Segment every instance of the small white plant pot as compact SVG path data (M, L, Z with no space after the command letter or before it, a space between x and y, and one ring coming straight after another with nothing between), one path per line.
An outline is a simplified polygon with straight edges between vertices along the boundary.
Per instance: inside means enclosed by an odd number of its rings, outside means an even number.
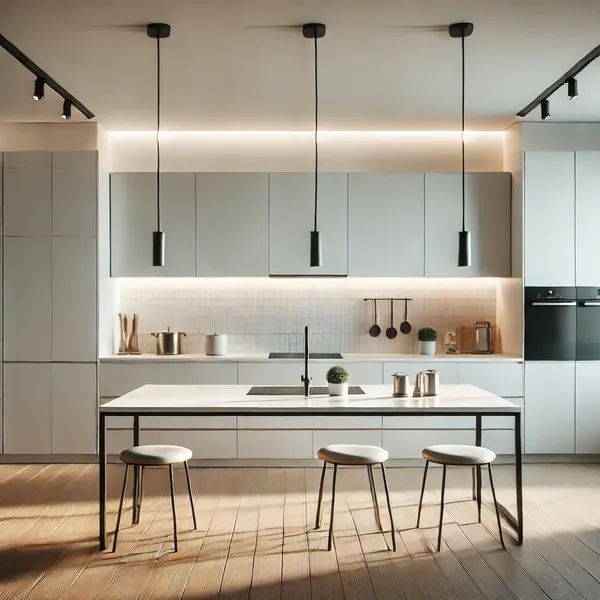
M329 396L348 396L348 383L328 383Z
M434 355L436 351L436 341L419 341L419 353L422 355Z

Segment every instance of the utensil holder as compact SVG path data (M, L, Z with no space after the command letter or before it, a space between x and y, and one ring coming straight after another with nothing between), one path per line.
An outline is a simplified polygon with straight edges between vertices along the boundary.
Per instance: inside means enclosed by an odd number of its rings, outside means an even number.
M132 326L131 333L129 339L127 348L129 354L138 355L142 354L139 348L139 336L138 332L139 324L139 315L134 313L132 320Z
M120 313L118 313L120 329L120 340L118 354L121 355L125 355L129 354L128 347L128 328L127 315Z

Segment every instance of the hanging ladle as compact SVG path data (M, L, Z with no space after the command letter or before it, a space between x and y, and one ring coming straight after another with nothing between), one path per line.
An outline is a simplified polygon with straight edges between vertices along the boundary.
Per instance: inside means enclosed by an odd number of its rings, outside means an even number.
M407 307L408 299L404 299L404 319L400 326L400 332L405 335L407 335L411 332L412 328L411 324L408 322L407 317Z
M394 301L392 298L390 301L391 309L391 313L390 326L387 328L386 333L386 337L389 339L394 339L396 338L398 333L396 329L393 325L394 318L393 315Z
M381 332L381 328L378 324L377 319L377 300L375 299L373 300L374 304L374 325L371 326L369 330L369 334L373 337L377 337L379 336Z

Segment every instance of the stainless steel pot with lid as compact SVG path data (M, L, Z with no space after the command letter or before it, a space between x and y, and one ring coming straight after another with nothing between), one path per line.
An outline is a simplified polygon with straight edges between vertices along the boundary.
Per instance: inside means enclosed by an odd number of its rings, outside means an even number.
M157 345L157 355L175 355L182 354L182 338L187 335L184 332L172 331L168 327L167 331L152 333L152 336L156 337Z

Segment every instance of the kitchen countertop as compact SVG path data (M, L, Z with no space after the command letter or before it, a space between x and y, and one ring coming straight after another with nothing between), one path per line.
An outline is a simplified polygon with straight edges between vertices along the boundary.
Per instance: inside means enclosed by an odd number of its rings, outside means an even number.
M333 410L337 413L385 414L414 413L460 413L466 410L475 410L479 413L521 413L521 408L516 404L472 385L441 385L438 396L396 398L390 395L390 385L371 385L361 386L365 394L345 397L332 397L328 395L295 396L285 395L247 395L251 385L145 385L101 406L99 412L107 414L136 411L150 414L154 411L161 413L167 411L171 414L191 412L198 413L264 414L271 412L289 411L293 414L309 414L328 413Z
M499 354L488 354L484 355L470 354L439 354L433 355L382 353L342 353L343 359L310 359L310 362L342 363L357 361L373 361L377 362L400 361L429 362L443 361L456 362L523 362L522 358L511 355ZM233 353L223 356L208 356L204 354L159 355L152 354L130 355L116 355L100 358L100 363L114 363L118 364L127 363L154 362L237 362L302 363L304 359L268 359L268 353Z

